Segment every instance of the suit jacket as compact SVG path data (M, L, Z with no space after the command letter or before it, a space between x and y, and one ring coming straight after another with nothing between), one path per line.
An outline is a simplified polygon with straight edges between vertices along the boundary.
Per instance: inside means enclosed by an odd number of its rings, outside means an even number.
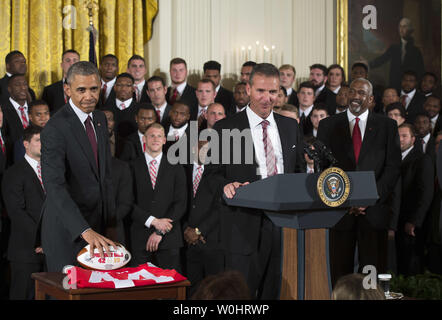
M375 229L384 229L388 228L390 217L389 205L388 201L400 175L401 154L397 126L396 122L386 117L370 112L367 119L367 124L359 156L359 160L356 165L354 154L352 139L347 114L348 111L324 119L320 121L317 138L325 144L330 150L338 161L337 166L345 171L373 171L375 176L379 198L375 205L367 208L365 217ZM334 228L345 230L353 228L353 216L346 215Z
M300 119L300 124L299 122L300 130L302 132L303 136L309 136L313 135L313 125L311 120L312 110L309 115L307 117L301 118Z
M432 202L434 187L434 167L430 156L423 154L418 148L414 147L403 160L401 166L402 194L401 201L401 208L399 218L399 225L403 225L407 222L414 224L417 227L421 227Z
M315 104L321 103L325 104L328 110L328 113L330 116L335 114L337 105L336 100L336 94L328 88L324 86L324 88L316 98L315 100Z
M164 112L163 116L160 123L165 129L166 131L170 125L170 118L169 114L172 108L172 105L168 104L167 105Z
M107 98L106 98L104 102L101 95L101 88L100 91L100 95L99 100L96 107L97 109L101 109L106 105L110 103L116 99L116 94L114 89L113 86Z
M192 141L191 130L191 123L189 123L184 133L178 141L167 141L163 148L163 152L168 155L169 149L173 146L174 150L175 148L173 155L178 159L179 157L179 163L184 165L185 164L189 164L193 163L194 159L193 150L196 150L195 145L196 147L197 141ZM170 124L169 127L165 128L167 132L166 133L166 138L169 134ZM192 131L198 133L196 125ZM182 155L182 150L185 150L186 156ZM172 149L171 154L172 156Z
M135 117L138 111L139 106L134 99L132 101L130 105L125 108L127 109L121 110L116 106L116 98L112 100L108 99L106 104L100 110L109 110L113 112L114 116L115 125L114 126L114 131L116 135L125 139L131 134L137 131L138 127L136 122Z
M122 153L121 154L119 158L120 159L124 161L128 161L129 162L134 160L143 155L144 153L139 137L138 132L134 132L128 136L124 144Z
M222 246L229 252L247 255L257 251L259 242L262 215L262 211L254 209L234 207L230 207L223 203L220 214L221 242ZM240 142L241 157L236 159L237 153L234 149L233 144L237 150L238 142L230 143L230 154L228 159L230 164L214 164L211 173L211 181L222 188L227 184L235 181L242 182L254 182L261 178L257 173L258 165L254 156L252 164L246 164L246 141L252 141L250 130L247 130L243 133L248 137ZM306 170L302 167L302 160L303 154L302 141L297 129L299 124L293 119L284 117L274 113L274 118L277 124L282 148L284 168L284 173L301 172ZM242 132L246 129L250 129L249 123L246 110L224 119L217 122L214 128L218 133L220 137L223 137L221 129L238 129ZM220 149L219 154L221 160L223 155L222 145L227 141L220 141L219 145ZM234 156L237 161L233 162ZM253 150L255 154L255 151L252 143Z
M8 98L2 102L3 107L4 123L5 132L11 141L12 145L17 141L22 138L24 129L20 118L17 113L16 109L13 106ZM12 160L12 154L11 157Z
M289 97L288 98L288 102L286 103L291 104L298 107L299 105L298 96L297 98L297 93L293 88L293 90Z
M147 80L144 85L141 93L141 97L139 102L137 103L151 103L151 100L147 93L148 86L147 85ZM133 97L136 101L136 92L134 92Z
M8 84L9 78L5 73L5 76L1 79L0 80L0 101L2 100L9 99L10 95L8 89ZM29 88L29 90L28 90L32 101L36 99L35 91L34 93L33 89Z
M233 109L234 102L233 93L229 90L228 90L223 87L221 85L215 98L215 102L223 105L226 114L226 116L228 112Z
M181 165L170 165L164 153L158 169L155 188L153 190L147 162L145 157L141 157L135 160L131 165L134 188L135 199L132 214L131 239L133 251L137 252L144 250L149 236L156 230L152 225L149 229L145 225L146 221L151 215L157 218L169 218L173 220L173 229L165 235L159 245L159 249L165 249L178 248L183 246L183 241L181 227L181 219L185 214L187 202L187 190L185 172Z
M193 195L193 164L185 166L187 182L188 198L188 204L187 213L184 220L183 227L183 231L188 227L195 228L197 227L201 232L206 241L206 245L212 247L217 246L219 242L219 210L221 202L221 186L210 181L210 166L205 166L202 176L195 195Z
M198 102L195 91L195 88L187 84L182 94L179 99L176 100L179 101L185 101L189 105L190 111L190 120L197 120L198 112ZM170 100L172 93L172 87L168 87L166 98L169 105L170 103L171 105Z
M433 137L435 137L436 138L438 131L439 133L442 129L442 117L440 116L439 116L436 122L433 132Z
M62 267L67 263L73 264L78 251L85 245L85 241L79 241L81 233L90 228L99 233L104 231L106 223L115 215L115 200L112 196L113 192L111 169L111 157L108 136L107 122L104 114L98 110L93 111L93 124L97 139L98 167L84 125L75 113L71 106L68 104L63 107L49 120L41 134L42 154L41 160L43 181L47 194L42 215L42 243L47 259L51 254L51 259L57 263L57 268ZM70 257L73 261L67 261Z
M35 253L36 241L42 206L45 198L45 193L35 172L29 164L26 159L22 159L6 171L2 183L2 192L8 214L11 221L11 230L8 248L8 259L15 262L36 263L40 262L39 255Z
M424 95L418 91L416 89L416 92L409 104L406 110L406 122L413 124L416 117L419 113L425 113L423 107L423 105L426 99Z
M44 88L42 96L42 100L44 100L48 104L51 115L52 115L56 112L63 106L66 104L65 99L63 84L63 83L62 79Z

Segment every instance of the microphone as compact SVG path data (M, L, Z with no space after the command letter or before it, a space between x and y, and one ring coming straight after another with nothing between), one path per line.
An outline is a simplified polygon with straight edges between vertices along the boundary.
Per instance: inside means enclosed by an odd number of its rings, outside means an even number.
M331 164L331 166L336 166L336 165L338 162L331 152L320 140L316 140L313 144L316 149L320 151L320 152Z
M308 157L314 161L315 172L321 172L320 167L320 159L318 151L316 149L312 149L311 146L305 143L304 144L304 151L307 155Z

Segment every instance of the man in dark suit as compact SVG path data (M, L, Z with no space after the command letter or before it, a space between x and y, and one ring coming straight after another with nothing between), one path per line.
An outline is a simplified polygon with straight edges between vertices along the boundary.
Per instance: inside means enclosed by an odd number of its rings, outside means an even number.
M174 269L181 273L181 267L179 250L183 245L181 226L181 219L185 213L187 202L187 190L185 173L182 165L170 165L166 155L162 153L162 148L166 141L164 129L159 123L152 123L146 131L144 138L146 145L145 157L138 158L132 164L132 172L135 191L135 202L132 213L131 237L133 260L132 264L137 265L150 262L164 269Z
M313 110L315 99L315 92L314 85L310 82L304 82L300 84L298 91L299 111L299 119L300 119L299 123L300 129L303 135L307 135L312 134L313 130L313 125L311 119L311 111Z
M207 126L206 119L207 110L209 105L215 102L215 98L217 94L215 89L215 85L212 80L208 79L209 78L204 78L198 82L196 93L197 98L198 102L198 112L197 116L198 126L199 129L203 128Z
M40 133L42 129L39 127L31 126L24 130L24 144L26 151L25 157L7 170L2 181L3 198L11 221L11 230L8 249L8 259L11 265L11 276L10 299L14 300L18 299L22 300L33 299L34 295L34 282L31 278L31 273L44 271L44 258L42 250L36 243L39 221L42 207L45 197L45 192L42 183L40 162L41 152Z
M165 128L169 127L170 121L170 110L172 109L172 105L168 104L166 100L167 88L164 79L158 76L153 76L147 80L147 93L151 101L151 103L154 107L157 115L157 121Z
M12 75L8 83L8 90L10 97L3 101L3 109L6 134L7 134L11 141L12 145L22 137L24 129L29 125L28 106L27 98L28 86L25 75L16 74Z
M439 97L434 95L432 95L427 97L423 106L424 111L429 115L431 122L431 124L432 134L435 138L438 133L438 132L442 130L442 117L440 117L441 105L441 101Z
M294 66L288 64L284 64L286 65L283 65L279 68L281 85L282 86L286 89L286 91L288 99L287 103L298 107L298 103L297 92L293 89L293 85L295 81L296 77L296 70Z
M406 71L402 77L402 88L400 96L400 101L406 110L406 121L411 124L414 122L416 115L424 112L423 107L426 98L423 94L417 91L417 87L418 81L416 73L412 71Z
M126 140L115 134L114 128L115 126L114 113L110 110L102 110L106 118L107 122L109 136L109 140L111 155L113 157L119 158L121 156Z
M109 98L102 108L102 110L110 110L114 113L115 121L115 126L114 128L116 135L124 139L137 130L137 126L135 120L135 116L139 107L136 101L133 97L134 87L134 79L129 73L123 73L118 75L114 86L115 98Z
M368 111L368 107L374 100L371 82L365 79L356 79L351 84L349 94L349 107L347 111L321 120L319 127L317 138L327 146L337 160L337 166L346 171L374 171L379 199L375 205L361 208L357 207L351 208L347 214L330 230L330 261L333 286L342 275L353 273L354 265L355 248L357 243L359 254L359 272L365 265L374 265L379 273L385 272L387 260L387 236L390 218L388 201L399 177L401 156L398 135L397 124L391 119Z
M216 61L207 61L203 67L204 74L204 78L210 79L214 84L216 93L215 102L222 104L225 110L231 109L233 104L233 93L225 88L221 86L221 73L220 75L221 68L221 64Z
M411 36L414 30L411 23L410 19L406 18L402 18L399 24L399 28L400 42L392 45L380 56L376 58L369 63L370 68L376 68L381 66L390 61L389 80L389 86L399 89L401 82L400 77L404 71L411 70L415 72L420 78L425 71L424 63L422 55L419 49L415 46L413 37Z
M99 107L106 105L108 101L112 101L115 97L114 85L115 85L117 75L119 74L119 63L118 59L115 55L111 54L107 54L101 58L99 71L101 78L101 84L100 99L98 103Z
M427 97L432 96L437 90L438 78L434 73L430 72L427 72L423 74L422 79L419 86L420 92L426 96Z
M240 81L248 83L249 81L250 76L254 67L257 63L253 61L247 61L245 62L244 62L241 68L240 75Z
M123 150L121 154L120 159L129 162L136 159L144 154L146 146L143 140L144 135L148 126L153 123L157 121L157 116L153 107L149 104L140 104L138 111L135 117L135 120L137 124L138 130L128 136L124 144Z
M399 127L400 144L402 153L401 176L401 203L396 236L397 257L398 273L406 276L415 275L423 272L424 241L426 236L423 232L422 226L432 201L434 185L434 168L430 156L423 154L419 149L414 146L415 138L414 129L412 125L405 123Z
M147 93L147 89L148 89L145 77L147 70L144 58L139 55L133 55L128 61L127 72L133 76L134 80L134 98L137 103L150 103L151 101Z
M72 49L65 51L62 55L61 67L63 71L63 76L62 80L56 82L44 88L42 96L42 100L46 101L49 107L51 114L53 114L66 104L69 98L65 95L64 86L67 74L69 67L80 60L80 56L78 52Z
M168 88L166 96L168 104L173 105L177 101L185 102L190 108L191 120L196 120L198 112L198 103L195 92L195 88L187 84L187 64L185 60L180 58L173 58L170 63L170 76L172 85Z
M100 95L100 76L95 66L89 62L77 62L68 70L66 92L70 98L68 104L61 108L50 120L45 127L41 135L42 147L42 175L47 197L42 212L42 246L45 253L48 272L60 272L65 265L74 265L76 261L76 255L86 244L90 244L90 254L97 248L101 257L104 257L103 249L109 253L109 245L116 246L113 242L102 235L108 222L115 214L115 204L112 193L111 159L107 126L104 114L100 110L95 110Z
M281 116L272 112L280 84L278 68L270 64L263 63L255 66L250 77L247 92L251 99L249 107L245 110L217 122L214 128L221 138L220 146L230 142L230 153L227 157L230 162L226 163L222 148L220 148L219 154L224 164L214 165L214 181L221 179L224 193L226 197L233 198L237 188L249 183L280 173L292 173L301 169L302 157L301 137L298 132L298 123L293 119ZM220 214L221 242L226 255L226 269L238 270L243 274L254 298L259 288L258 297L265 299L276 299L279 295L281 247L280 241L281 230L272 223L260 210L231 207L223 204ZM242 138L220 133L224 130L233 130L240 129ZM234 150L241 150L241 155L235 154ZM254 152L248 154L246 150Z
M190 144L190 125L189 121L190 117L189 105L179 101L174 104L170 113L170 124L169 128L166 128L166 133L167 141L164 147L164 152L168 154L168 156L174 156L180 159L180 164L187 164L191 162L193 158L190 153L191 149ZM186 154L184 157L181 152L182 148L186 148L185 152ZM171 150L171 154L169 155L169 150L173 145L173 150Z
M321 64L313 64L310 69L309 81L313 84L315 93L315 103L323 103L327 106L329 115L332 115L336 113L336 94L332 91L326 86L328 70L326 66Z
M415 144L419 150L420 150L425 154L429 155L434 165L436 162L435 139L431 133L431 122L430 118L427 114L423 113L417 115L414 122L414 126L416 134L416 139Z
M8 89L8 82L12 75L19 74L25 75L27 71L26 59L23 54L19 51L13 51L8 53L5 58L6 74L0 81L0 101L8 99L10 96ZM28 87L27 94L27 101L29 102L35 100L36 96L33 90Z
M187 180L188 202L187 213L183 222L183 233L186 244L186 264L187 276L191 283L190 295L192 295L201 280L210 275L214 275L224 270L224 254L221 249L219 241L219 206L221 199L221 187L209 181L208 167L204 164L206 159L207 149L207 141L199 141L198 146L197 158L193 164L185 166Z

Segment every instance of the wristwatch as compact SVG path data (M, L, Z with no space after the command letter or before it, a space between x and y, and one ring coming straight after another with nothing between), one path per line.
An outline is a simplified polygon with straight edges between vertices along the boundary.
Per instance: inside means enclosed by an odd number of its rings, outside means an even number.
M155 229L155 233L158 235L163 236L166 234L157 229Z
M195 231L196 235L199 235L197 236L201 235L201 231L197 228L195 228Z

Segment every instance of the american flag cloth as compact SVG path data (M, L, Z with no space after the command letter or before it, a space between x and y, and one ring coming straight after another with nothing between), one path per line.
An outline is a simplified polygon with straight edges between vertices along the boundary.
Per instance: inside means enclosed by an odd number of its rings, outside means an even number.
M89 270L78 267L72 267L67 270L69 281L68 283L71 288L103 288L114 289L163 284L168 284L187 280L187 278L178 273L176 270L162 269L150 263L146 263L135 267L125 268L109 271L99 271Z

